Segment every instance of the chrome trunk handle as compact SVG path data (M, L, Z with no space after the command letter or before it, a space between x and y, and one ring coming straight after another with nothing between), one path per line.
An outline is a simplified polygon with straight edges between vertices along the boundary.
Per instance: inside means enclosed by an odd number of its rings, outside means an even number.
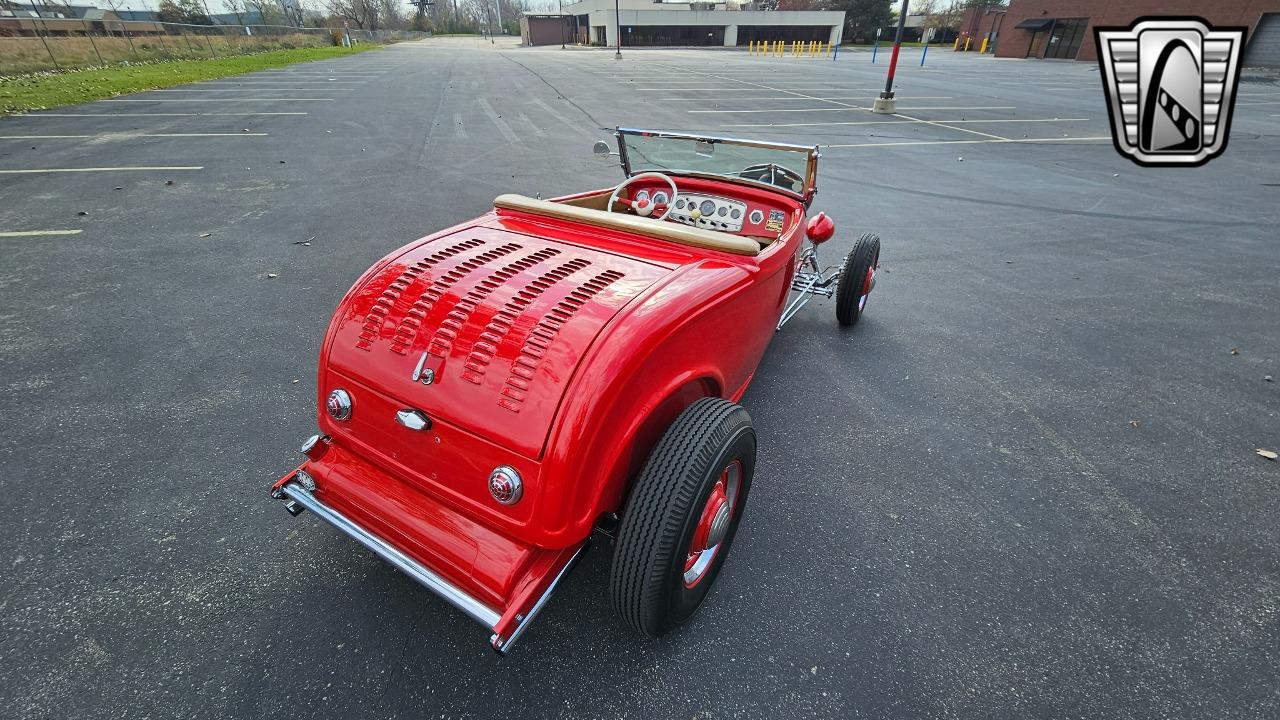
M396 412L396 422L409 429L419 431L431 429L432 422L426 415L419 411L407 409Z

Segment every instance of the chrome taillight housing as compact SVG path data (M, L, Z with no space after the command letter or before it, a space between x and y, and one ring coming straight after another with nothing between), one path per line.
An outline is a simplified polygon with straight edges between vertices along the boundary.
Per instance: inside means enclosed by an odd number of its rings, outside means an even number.
M326 409L332 418L339 421L344 421L350 418L352 413L352 400L350 395L344 389L333 389L326 398Z
M502 505L513 505L521 499L523 492L523 484L520 475L513 467L503 465L496 468L491 472L488 481L489 490L494 499Z

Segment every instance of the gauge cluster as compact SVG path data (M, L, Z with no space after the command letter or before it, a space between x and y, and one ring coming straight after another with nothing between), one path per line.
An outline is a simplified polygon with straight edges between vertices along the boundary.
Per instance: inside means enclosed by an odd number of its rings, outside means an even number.
M667 219L696 227L736 233L741 232L747 212L746 203L721 197L696 194L687 194L681 193L671 208Z

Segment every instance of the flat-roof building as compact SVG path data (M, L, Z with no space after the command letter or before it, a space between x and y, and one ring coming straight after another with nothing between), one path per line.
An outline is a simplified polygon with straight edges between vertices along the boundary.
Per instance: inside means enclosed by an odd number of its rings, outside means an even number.
M1247 27L1249 31L1244 57L1245 65L1280 66L1280 0L1129 0L1123 3L1112 0L1011 0L1007 8L975 8L968 11L960 23L962 47L967 42L970 50L979 50L984 45L998 57L1054 59L1097 60L1093 28L1099 26L1126 26L1142 16L1199 16L1215 26Z
M616 27L621 29L621 46L731 46L746 45L752 41L819 41L839 44L844 23L844 11L757 11L751 3L737 4L722 2L655 2L651 0L617 0L618 10L615 14L615 0L583 0L563 5L563 15L529 14L521 22L523 39L526 44L539 45L559 43L561 34L568 36L567 42L614 47L618 42Z

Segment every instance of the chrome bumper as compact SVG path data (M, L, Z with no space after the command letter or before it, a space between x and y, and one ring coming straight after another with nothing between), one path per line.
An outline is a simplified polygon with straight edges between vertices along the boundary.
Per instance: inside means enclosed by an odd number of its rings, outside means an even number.
M416 581L483 626L494 632L502 618L502 614L469 594L336 510L326 505L295 481L290 481L279 488L278 499L288 499L311 511ZM490 645L501 654L507 653L543 607L560 581L576 563L586 548L584 543L560 571L530 610L519 622L507 638L500 638L495 632L490 638Z

